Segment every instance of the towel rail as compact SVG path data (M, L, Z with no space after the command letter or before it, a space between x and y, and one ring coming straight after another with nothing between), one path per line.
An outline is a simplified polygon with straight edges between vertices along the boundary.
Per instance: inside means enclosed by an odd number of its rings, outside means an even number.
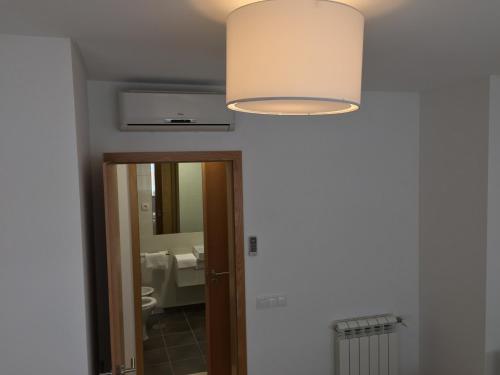
M170 255L170 253L167 249L166 251L153 252L149 254L159 253L165 253L165 255ZM147 254L149 253L140 253L140 257L143 258L147 255L145 254Z

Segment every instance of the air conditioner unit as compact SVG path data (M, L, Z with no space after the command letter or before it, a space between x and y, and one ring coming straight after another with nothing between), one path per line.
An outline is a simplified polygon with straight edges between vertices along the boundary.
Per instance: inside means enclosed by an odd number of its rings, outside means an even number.
M186 93L131 91L127 91L119 93L120 118L120 128L124 131L229 131L234 129L234 114L226 108L225 95L213 93Z

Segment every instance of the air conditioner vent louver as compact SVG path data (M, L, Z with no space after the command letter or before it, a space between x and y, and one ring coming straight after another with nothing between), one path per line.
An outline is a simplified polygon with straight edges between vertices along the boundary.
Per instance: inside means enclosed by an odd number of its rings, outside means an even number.
M184 119L178 118L180 119L166 119L164 120L165 124L194 124L198 122L194 119Z
M229 131L234 129L234 114L225 107L225 95L212 93L187 93L159 92L127 91L119 93L120 113L120 129L124 131Z

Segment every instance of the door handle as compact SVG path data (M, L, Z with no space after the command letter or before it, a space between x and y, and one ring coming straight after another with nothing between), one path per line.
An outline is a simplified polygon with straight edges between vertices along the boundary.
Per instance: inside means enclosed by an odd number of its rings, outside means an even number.
M231 273L227 271L223 272L217 272L213 269L212 269L210 274L211 276L211 280L214 281L218 281L219 277L230 274Z
M224 272L216 272L213 268L211 271L211 275L214 277L219 277L225 275L229 275L229 272L228 271Z

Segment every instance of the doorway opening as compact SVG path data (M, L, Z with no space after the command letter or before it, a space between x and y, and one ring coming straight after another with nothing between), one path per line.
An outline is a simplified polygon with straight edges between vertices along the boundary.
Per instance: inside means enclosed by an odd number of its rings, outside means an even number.
M241 152L177 152L173 153L117 153L104 155L104 172L112 369L114 375L132 372L141 375L190 375L194 374L223 375L246 375L246 338L243 234Z

